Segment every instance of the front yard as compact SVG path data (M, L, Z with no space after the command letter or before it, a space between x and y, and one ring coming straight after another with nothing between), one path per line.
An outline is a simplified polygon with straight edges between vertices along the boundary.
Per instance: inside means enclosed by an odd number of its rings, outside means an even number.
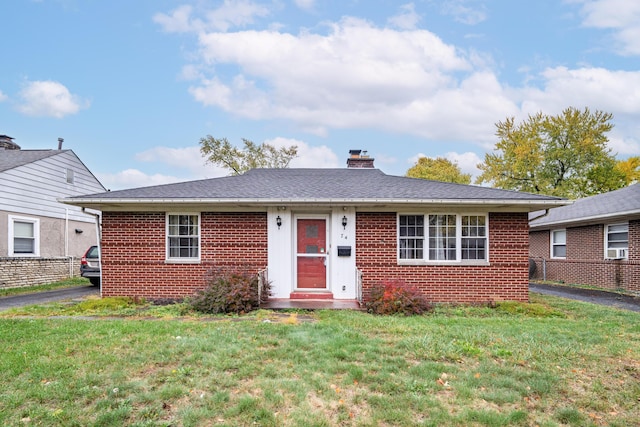
M420 317L382 317L351 311L292 312L276 317L272 312L260 311L247 316L205 318L192 316L173 319L173 309L165 307L138 309L134 306L103 308L58 305L46 309L0 312L0 425L193 426L309 426L520 425L524 426L591 425L637 425L640 415L640 314L532 294L533 305L506 304L495 307L439 307L436 312ZM84 315L97 313L119 317L100 318L56 317L51 315Z

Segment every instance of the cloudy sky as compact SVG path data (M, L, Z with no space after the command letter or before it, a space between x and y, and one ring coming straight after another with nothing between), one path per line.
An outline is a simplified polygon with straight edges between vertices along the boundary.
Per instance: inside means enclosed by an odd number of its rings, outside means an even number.
M640 0L416 0L409 2L386 0L121 0L99 1L71 0L13 0L0 3L2 21L0 89L0 134L10 135L24 149L56 148L59 136L65 139L63 148L73 149L108 189L118 189L225 175L225 171L204 162L199 152L199 139L209 135L240 145L242 138L278 145L298 145L300 154L292 167L344 167L349 149L366 149L382 171L402 176L420 155L455 159L464 171L477 175L476 165L495 144L495 123L512 116L519 120L539 111L553 115L570 106L614 113L614 130L610 134L610 146L620 159L640 154Z

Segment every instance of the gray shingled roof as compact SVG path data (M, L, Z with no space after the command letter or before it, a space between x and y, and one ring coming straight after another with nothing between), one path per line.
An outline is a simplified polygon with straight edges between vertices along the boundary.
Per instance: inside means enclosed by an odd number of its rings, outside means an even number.
M549 215L533 221L530 224L532 228L542 228L552 225L568 223L581 223L596 222L603 219L627 216L640 217L640 183L638 183L618 190L581 199L576 200L573 204L566 206L554 208L549 211ZM536 213L532 213L530 217L537 217Z
M540 195L475 186L448 183L387 175L377 169L354 169L254 169L242 175L115 191L66 199L65 202L78 205L157 201L162 202L198 201L213 202L247 201L254 202L318 202L341 201L414 201L437 200L450 201L471 200L492 202L501 201L519 204L534 203L556 205L564 203L563 199Z
M51 156L59 154L68 150L8 150L0 150L0 172L2 172L21 166L41 160Z

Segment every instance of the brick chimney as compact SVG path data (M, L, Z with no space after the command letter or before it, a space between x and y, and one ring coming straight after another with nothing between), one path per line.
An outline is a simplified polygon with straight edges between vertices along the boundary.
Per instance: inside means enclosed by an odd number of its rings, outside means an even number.
M349 157L347 160L347 168L374 168L374 158L372 158L367 155L367 151L357 150L349 150Z
M13 150L20 150L20 146L12 141L15 138L5 135L0 135L0 149Z

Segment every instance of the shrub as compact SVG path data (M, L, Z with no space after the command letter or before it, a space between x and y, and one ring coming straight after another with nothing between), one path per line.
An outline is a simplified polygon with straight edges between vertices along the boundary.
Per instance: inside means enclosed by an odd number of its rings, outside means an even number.
M211 271L207 275L205 288L197 292L193 297L188 300L188 304L193 310L208 314L229 313L243 314L259 308L260 303L258 286L259 280L257 275L246 270L232 270L219 268ZM269 296L269 283L263 283L262 296L263 301Z
M419 315L431 310L432 306L420 292L415 287L411 286L400 280L388 280L380 284L374 285L371 290L370 296L365 305L368 312L381 315L390 314Z

